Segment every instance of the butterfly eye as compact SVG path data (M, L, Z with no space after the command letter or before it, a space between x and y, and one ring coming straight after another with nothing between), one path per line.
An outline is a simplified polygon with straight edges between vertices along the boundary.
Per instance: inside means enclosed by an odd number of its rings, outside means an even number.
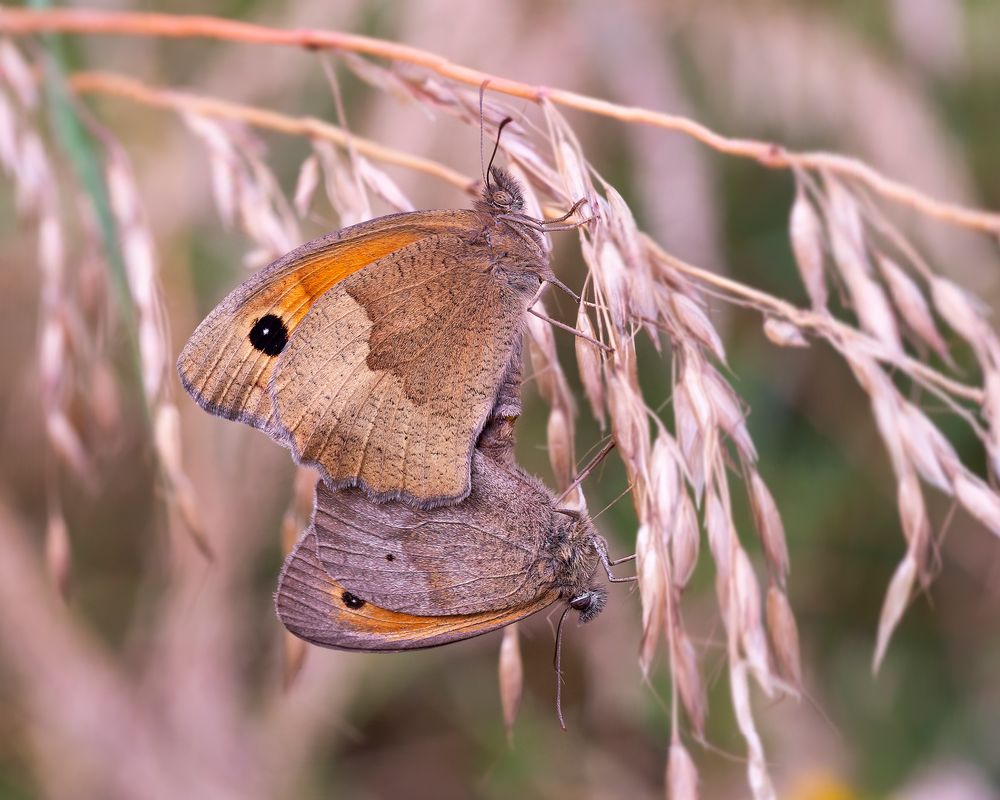
M266 314L255 323L249 334L250 343L256 349L269 356L276 356L281 353L288 341L288 329L282 320L273 314Z
M574 609L583 612L589 609L593 598L592 593L588 592L573 598L569 601L569 605Z
M569 602L569 606L580 613L580 623L585 623L591 620L601 613L605 605L607 597L607 592L600 588L596 587L572 598Z
M505 190L498 190L493 193L493 201L496 205L505 206L510 205L512 201L510 193Z

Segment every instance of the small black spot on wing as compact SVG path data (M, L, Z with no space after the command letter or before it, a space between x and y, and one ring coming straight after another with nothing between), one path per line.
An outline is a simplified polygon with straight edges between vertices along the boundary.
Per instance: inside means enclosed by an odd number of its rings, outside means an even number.
M269 356L276 356L281 353L288 341L288 329L284 322L274 314L268 314L257 320L249 334L249 340L253 347Z
M390 553L386 555L386 560L390 562L394 561L395 560L395 556L391 553Z
M341 597L344 604L348 609L357 610L361 608L365 605L365 601L350 593L351 592L344 591Z

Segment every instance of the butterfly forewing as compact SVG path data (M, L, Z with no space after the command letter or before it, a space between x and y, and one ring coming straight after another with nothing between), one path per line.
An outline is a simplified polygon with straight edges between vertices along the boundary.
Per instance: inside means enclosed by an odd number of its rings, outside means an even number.
M233 290L196 329L180 355L177 366L183 385L196 401L209 412L231 419L236 419L274 434L272 405L268 387L275 362L316 300L347 276L385 256L432 234L438 224L435 211L392 215L355 226L307 243L282 257Z
M500 388L519 347L525 313L539 281L512 281L492 268L487 247L473 247L463 236L447 233L425 238L344 279L314 303L278 362L272 381L272 396L280 426L299 460L319 466L332 486L360 486L380 500L399 498L425 508L455 502L468 495L470 462L475 442L497 401Z
M382 217L302 246L263 270L231 293L195 331L177 362L182 381L194 398L210 412L252 424L291 448L298 461L318 466L332 487L359 487L374 501L400 499L423 509L455 503L469 495L472 450L491 414L508 418L517 414L502 386L518 356L527 308L543 280L554 279L536 222L524 216L515 181L494 168L482 198L471 210L419 212Z

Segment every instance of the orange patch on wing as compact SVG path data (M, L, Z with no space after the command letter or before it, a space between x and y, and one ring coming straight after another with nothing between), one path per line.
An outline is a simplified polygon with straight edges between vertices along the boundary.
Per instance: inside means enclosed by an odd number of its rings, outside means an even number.
M336 243L328 249L324 249L303 257L294 272L269 287L269 293L281 297L278 307L287 314L283 319L289 331L293 330L318 298L343 279L374 262L427 236L428 230L416 228L405 228L361 236L356 239Z
M377 638L385 642L425 640L450 635L455 639L467 638L515 622L548 606L558 598L557 593L551 592L524 606L469 614L434 616L419 616L396 612L366 602L361 608L351 609L343 601L344 588L331 579L328 590L331 596L333 608L338 612L338 622L345 627Z

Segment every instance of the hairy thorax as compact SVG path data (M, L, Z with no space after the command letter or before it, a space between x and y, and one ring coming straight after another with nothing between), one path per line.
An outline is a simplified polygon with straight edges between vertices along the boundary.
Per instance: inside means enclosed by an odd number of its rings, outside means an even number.
M553 515L553 534L549 540L548 557L563 599L569 600L591 589L594 583L593 579L599 563L599 559L595 544L596 534L588 518L584 515L577 518L554 510Z
M500 215L482 208L476 208L480 225L474 240L475 245L485 247L492 273L514 281L521 279L540 281L551 273L548 254L542 236L533 228L519 221L517 215Z

